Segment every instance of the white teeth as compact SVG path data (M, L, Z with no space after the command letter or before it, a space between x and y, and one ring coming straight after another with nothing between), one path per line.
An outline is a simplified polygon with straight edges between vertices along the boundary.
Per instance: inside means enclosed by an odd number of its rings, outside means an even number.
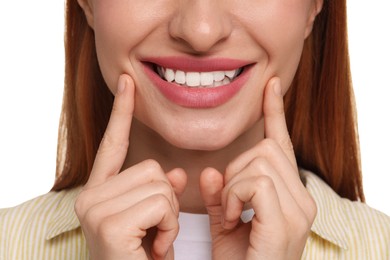
M231 81L229 78L224 78L223 82L222 80L223 85L229 84Z
M223 85L223 82L221 81L215 81L213 85L213 87L218 87Z
M179 84L185 84L186 82L186 75L184 71L179 71L179 70L175 72L175 82Z
M172 82L175 78L175 72L171 69L166 69L164 74L162 74L166 77L165 78L168 82Z
M225 77L225 73L222 71L215 71L217 72L213 72L214 80L215 81L222 81Z
M186 85L191 87L195 87L200 85L200 73L198 72L187 72L186 75Z
M228 78L233 79L236 75L237 70L232 70L230 71L225 71L225 74Z
M203 87L204 86L212 85L214 81L213 73L207 72L201 72L200 75L200 83Z
M198 86L207 87L215 87L225 85L230 83L242 70L242 68L236 70L224 71L200 72L186 72L178 70L175 71L172 69L167 68L167 69L158 66L157 69L158 74L168 82L174 82L181 85L185 85L189 87L200 87Z

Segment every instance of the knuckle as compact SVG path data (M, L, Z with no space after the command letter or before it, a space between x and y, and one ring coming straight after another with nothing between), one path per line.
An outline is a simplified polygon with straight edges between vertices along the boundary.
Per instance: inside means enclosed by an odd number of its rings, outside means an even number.
M237 187L238 186L234 185L233 186L226 190L225 193L225 197L227 200L228 201L230 201L228 200L234 198L236 197Z
M263 154L267 155L269 154L273 154L276 149L277 149L277 145L276 141L270 138L266 138L259 143L258 148L262 153Z
M76 214L79 218L83 216L87 210L88 208L88 203L89 199L86 197L88 196L85 191L82 191L77 197L74 204L74 209Z
M117 221L112 217L107 217L103 219L102 219L100 223L98 225L96 229L96 233L98 237L107 243L114 240L111 238L115 238L118 234L119 230L120 231L117 226Z
M162 172L162 168L158 162L156 160L152 159L148 159L144 161L143 160L144 167L145 165L145 170L150 173L161 172Z
M263 151L263 152L265 155L274 153L274 151L278 150L281 148L285 151L294 151L294 147L290 137L287 132L287 134L285 136L278 140L277 141L270 138L267 138L260 142L259 146L259 150Z
M170 209L171 205L168 199L165 195L161 194L156 194L152 196L153 202L153 204L156 210L161 211L166 211L169 207Z
M229 180L238 172L237 167L235 162L230 162L227 166L225 172L225 179L228 180Z
M86 213L84 217L84 223L89 226L93 227L94 226L99 226L100 219L102 218L101 212L95 207L94 207L90 209L86 212Z
M79 218L83 215L84 208L83 204L83 200L82 202L79 197L78 197L75 202L74 206L74 210L76 214Z
M266 170L267 166L266 166L268 163L266 159L261 157L256 157L250 164L250 166L256 170L256 172L263 173L263 174L267 172Z
M306 211L305 211L307 215L308 219L311 224L313 223L317 215L317 209L318 211L317 205L315 201L311 195L309 194L305 203L306 203L305 207Z
M168 198L168 199L172 198L172 193L174 192L172 188L167 182L163 181L159 181L155 183L157 184L156 185L155 190L157 194L161 194Z
M262 176L258 176L254 181L257 188L258 187L262 189L272 189L274 188L274 184L272 178L268 176L264 175L260 175Z

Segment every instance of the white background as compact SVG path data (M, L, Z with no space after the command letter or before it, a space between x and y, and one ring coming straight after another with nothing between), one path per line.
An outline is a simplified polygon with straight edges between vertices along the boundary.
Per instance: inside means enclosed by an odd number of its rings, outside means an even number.
M57 130L62 98L64 56L63 49L63 1L38 0L34 1L20 0L18 1L1 1L0 6L0 208L12 206L49 191L54 181L56 154ZM390 151L390 123L390 79L390 16L388 12L390 5L388 0L348 0L349 16L349 29L353 80L356 94L362 155L364 186L368 204L390 215Z

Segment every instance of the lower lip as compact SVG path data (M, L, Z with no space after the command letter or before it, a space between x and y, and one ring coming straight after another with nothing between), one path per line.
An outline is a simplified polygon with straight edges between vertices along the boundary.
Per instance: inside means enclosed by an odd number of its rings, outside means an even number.
M235 96L248 80L251 66L245 68L243 72L229 84L212 88L201 88L203 87L196 88L184 87L177 84L168 82L164 80L154 71L150 65L144 64L146 74L163 95L169 100L174 103L181 106L191 108L211 108L219 106L227 102Z

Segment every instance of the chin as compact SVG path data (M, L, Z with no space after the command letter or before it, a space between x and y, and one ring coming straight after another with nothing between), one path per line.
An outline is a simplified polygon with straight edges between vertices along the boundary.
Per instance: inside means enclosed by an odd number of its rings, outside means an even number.
M178 134L174 136L162 136L166 141L172 145L180 149L199 151L207 151L207 152L220 150L230 145L236 138L236 136L231 136L226 133L219 133L213 134L209 133L205 130L200 133L194 134L185 134L185 136Z
M175 144L176 143L172 143L172 145L176 146L178 148L187 150L211 152L212 151L217 151L222 149L229 145L232 142L218 143L210 141L209 141L207 142L199 142L195 143L193 142L189 142L183 143L183 142Z

